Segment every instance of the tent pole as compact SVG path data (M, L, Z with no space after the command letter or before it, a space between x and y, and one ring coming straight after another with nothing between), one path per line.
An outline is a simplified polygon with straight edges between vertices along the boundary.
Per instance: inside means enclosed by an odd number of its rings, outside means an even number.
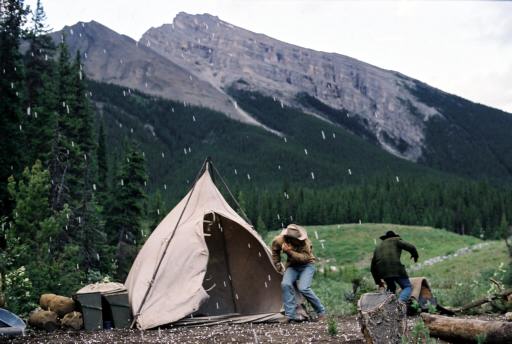
M183 209L180 215L172 233L171 236L167 242L165 248L152 276L152 278L145 293L141 303L137 311L134 315L134 319L130 327L131 329L135 324L140 314L140 312L148 296L160 267L164 257L171 242L176 232L178 226L187 207L194 190L197 182L201 175L205 172L206 168L208 168L208 164L211 164L211 160L209 156L204 162L202 166L194 181L194 183Z
M248 217L245 212L236 199L227 185L225 181L220 173L210 160L210 163L213 169L217 174L220 178L223 184L227 190L230 196L242 213L243 216L246 221L254 228L254 227L252 223Z

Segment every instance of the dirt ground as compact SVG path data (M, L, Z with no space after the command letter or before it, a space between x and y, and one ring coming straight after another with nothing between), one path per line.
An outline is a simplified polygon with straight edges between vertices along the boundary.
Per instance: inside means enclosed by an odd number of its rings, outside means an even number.
M36 331L28 329L26 336L7 339L0 339L0 343L19 344L76 343L98 343L102 344L119 343L149 343L153 344L168 343L190 344L195 343L205 344L222 343L281 343L285 344L300 343L340 343L361 344L365 343L355 316L336 318L338 335L333 336L328 333L328 325L326 321L320 322L306 322L298 324L243 324L237 325L231 324L197 327L174 327L143 331L118 329L95 331L65 331L61 330L53 332ZM410 333L419 317L408 317L408 333ZM489 316L487 320L498 320L496 316ZM479 316L480 320L487 317ZM447 343L442 340L437 343Z
M210 343L351 343L355 344L364 343L355 317L336 318L338 332L337 336L331 336L327 330L327 322L308 322L297 324L251 324L231 325L225 324L207 327L178 327L145 331L131 330L71 331L57 331L50 333L38 331L29 331L25 337L0 340L0 342L16 344L27 343L33 344L58 343L149 343L153 344L162 343L199 343L203 344Z

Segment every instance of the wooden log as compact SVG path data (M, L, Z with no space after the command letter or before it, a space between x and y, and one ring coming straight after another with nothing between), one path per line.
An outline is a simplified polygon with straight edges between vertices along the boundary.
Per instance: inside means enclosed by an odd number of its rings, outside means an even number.
M74 311L73 312L66 314L62 320L61 319L61 324L63 328L68 328L72 329L77 330L81 329L83 326L83 320L82 313Z
M477 342L477 337L485 337L485 343L496 343L501 344L512 343L512 323L501 321L488 321L473 319L459 318L455 318L425 313L422 313L421 316L429 330L431 336L435 337L455 343L472 343Z
M42 309L44 310L48 310L49 302L49 301L57 295L49 293L47 294L42 294L40 297L39 303Z
M358 302L358 322L364 337L367 344L384 344L401 343L402 336L405 334L406 326L406 308L405 304L399 302L394 294L383 292L381 293L367 293L362 295Z
M73 299L68 297L56 295L53 296L55 297L50 298L48 302L48 310L50 310L56 312L61 319L64 315L65 315L75 310L75 303Z
M508 300L509 297L512 296L512 289L509 289L502 292L486 297L476 300L459 308L452 309L452 311L457 313L460 312L464 312L472 308L474 308L489 302L500 299L504 300Z
M48 331L52 331L56 330L59 326L59 322L58 318L57 313L50 311L38 309L32 312L29 317L29 325L39 329L43 329Z

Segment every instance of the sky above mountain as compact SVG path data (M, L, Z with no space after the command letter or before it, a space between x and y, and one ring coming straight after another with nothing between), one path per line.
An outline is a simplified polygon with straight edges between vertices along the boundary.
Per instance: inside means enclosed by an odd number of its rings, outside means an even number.
M55 30L77 22L95 20L118 32L137 39L149 28L172 22L176 14L182 11L193 14L210 13L229 23L297 45L323 51L344 54L386 69L395 70L448 92L459 95L470 100L512 112L512 2L472 2L382 1L290 0L149 0L142 1L106 0L43 0L49 26ZM34 9L36 0L30 0L25 2Z

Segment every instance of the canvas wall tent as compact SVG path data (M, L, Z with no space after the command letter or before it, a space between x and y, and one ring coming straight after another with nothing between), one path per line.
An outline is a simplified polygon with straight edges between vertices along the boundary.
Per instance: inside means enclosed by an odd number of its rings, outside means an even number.
M216 322L220 319L230 319L237 322L258 321L280 316L281 302L280 275L272 264L270 251L255 230L229 206L212 180L211 163L207 160L191 190L162 221L147 240L134 261L125 284L128 290L130 303L137 325L141 329L148 329L179 321L201 323Z

